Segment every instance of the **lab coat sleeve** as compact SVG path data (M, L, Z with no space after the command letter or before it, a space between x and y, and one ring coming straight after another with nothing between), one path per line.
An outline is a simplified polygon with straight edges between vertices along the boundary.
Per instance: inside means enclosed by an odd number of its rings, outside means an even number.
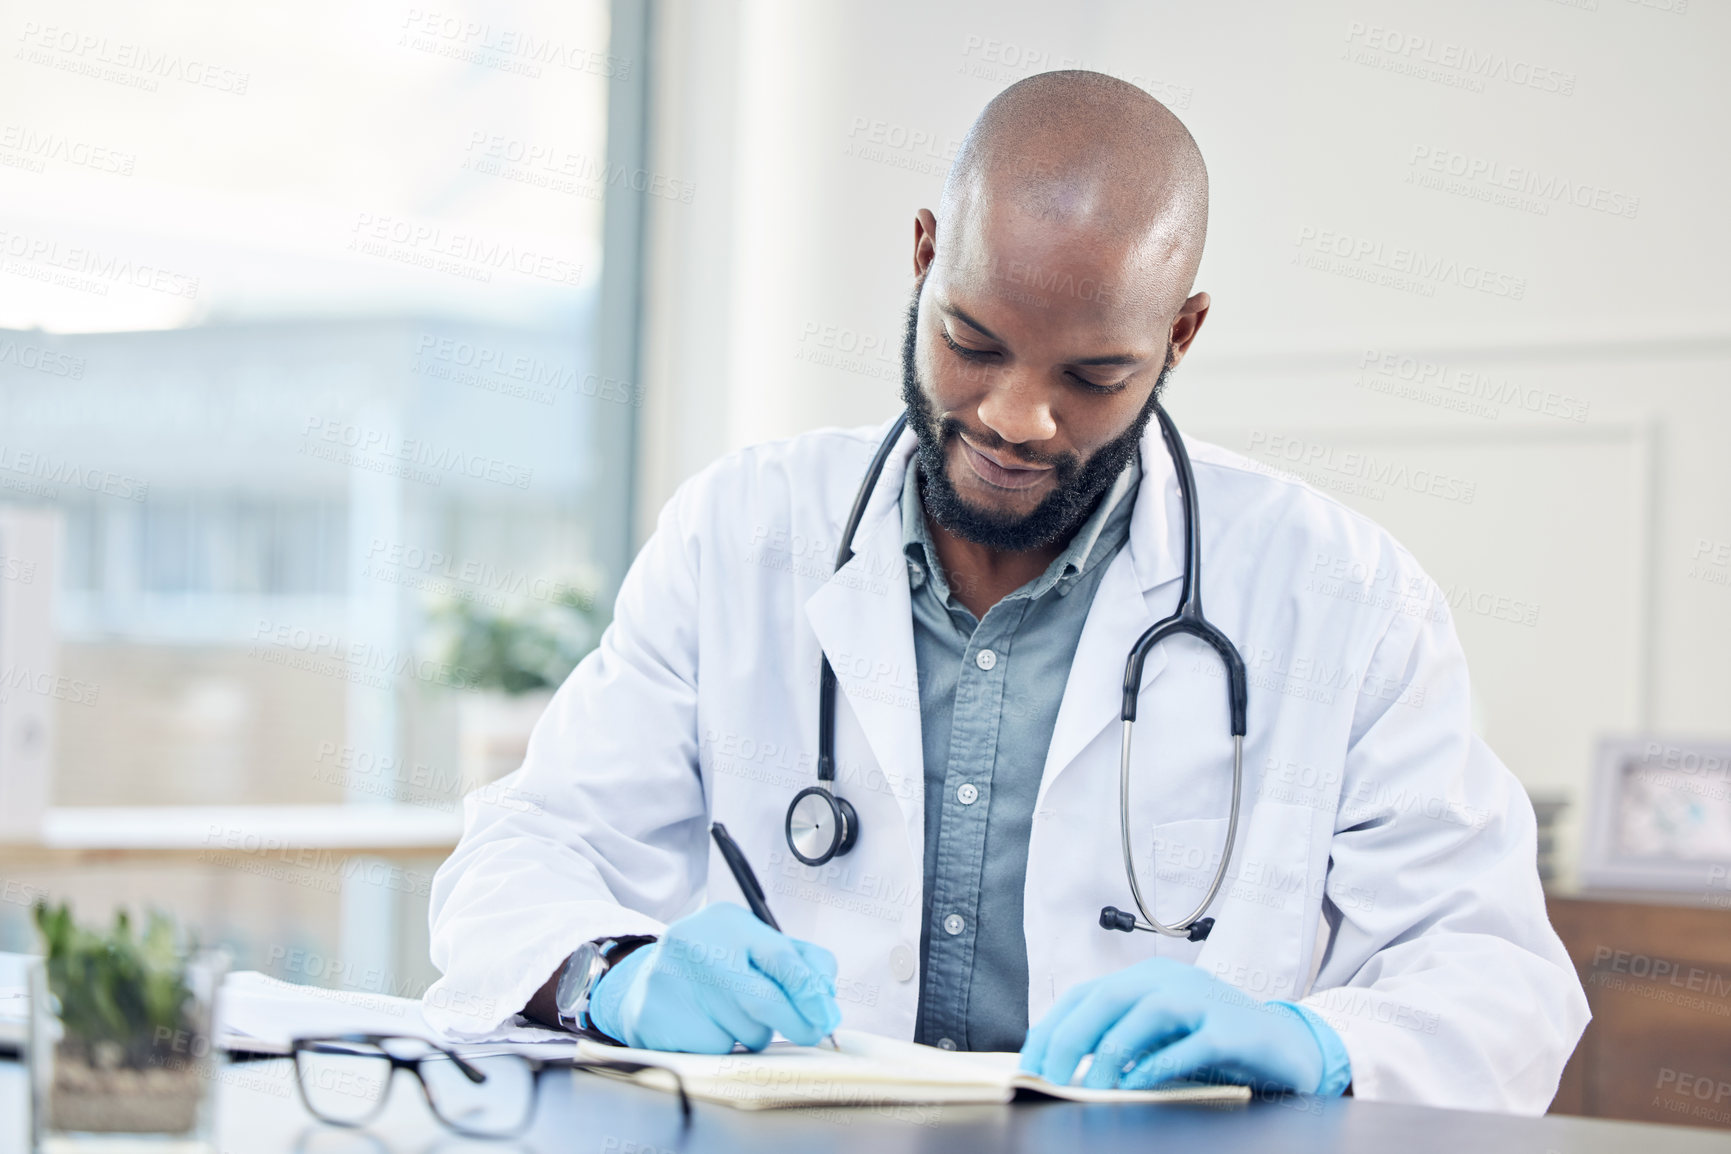
M1536 826L1531 803L1518 781L1471 729L1468 673L1452 620L1437 599L1429 616L1395 615L1374 651L1355 707L1322 911L1332 933L1306 1004L1337 1029L1350 1055L1355 1096L1459 1108L1536 1114L1545 1111L1590 1015L1575 969L1551 927L1536 869Z
M692 906L701 893L707 861L705 795L699 775L696 727L699 533L704 495L701 476L686 484L662 512L657 529L626 574L612 619L599 644L568 677L533 730L521 768L464 798L464 831L457 847L432 878L429 915L431 960L443 973L422 999L428 1021L456 1037L483 1038L508 1022L580 943L603 936L658 932Z

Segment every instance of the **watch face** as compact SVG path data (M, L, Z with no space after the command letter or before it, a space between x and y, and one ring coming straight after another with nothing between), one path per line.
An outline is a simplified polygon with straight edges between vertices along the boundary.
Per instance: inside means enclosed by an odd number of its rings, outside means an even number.
M562 1018L574 1017L581 1004L585 1004L591 984L602 960L600 950L594 942L584 942L571 956L562 973L555 992L555 1005Z

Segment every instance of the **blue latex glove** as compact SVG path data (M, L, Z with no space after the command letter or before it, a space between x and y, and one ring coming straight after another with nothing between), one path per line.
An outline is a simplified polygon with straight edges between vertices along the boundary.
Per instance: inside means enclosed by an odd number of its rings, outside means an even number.
M1152 959L1070 988L1027 1035L1019 1067L1058 1085L1068 1085L1084 1055L1094 1056L1082 1083L1086 1087L1140 1089L1179 1078L1246 1083L1258 1090L1291 1090L1336 1097L1350 1082L1350 1063L1338 1035L1315 1014L1286 1002L1261 1002L1193 966L1170 959Z
M588 1018L597 1029L634 1047L700 1053L728 1053L737 1041L753 1051L764 1048L776 1031L798 1044L813 1045L840 1025L841 1015L835 997L836 962L829 950L779 933L735 903L715 903L670 925L661 940L637 949L604 975L592 992Z

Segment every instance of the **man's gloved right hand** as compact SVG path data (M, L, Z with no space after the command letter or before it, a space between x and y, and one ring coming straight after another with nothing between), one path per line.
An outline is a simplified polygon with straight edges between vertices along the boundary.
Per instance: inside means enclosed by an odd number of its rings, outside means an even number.
M637 1048L705 1053L728 1053L737 1041L753 1051L764 1048L776 1031L797 1044L813 1045L840 1025L841 1015L835 997L836 962L829 950L775 931L738 904L715 903L670 925L661 940L636 950L603 975L590 996L589 1019L596 1028Z

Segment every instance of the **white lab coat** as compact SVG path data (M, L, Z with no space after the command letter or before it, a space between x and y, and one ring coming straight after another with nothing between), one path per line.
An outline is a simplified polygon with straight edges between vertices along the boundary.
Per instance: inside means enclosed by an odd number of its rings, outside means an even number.
M1590 1015L1576 973L1549 923L1536 871L1534 813L1519 783L1470 729L1468 669L1450 619L1413 557L1374 523L1311 489L1211 445L1189 441L1200 502L1205 610L1244 654L1250 677L1243 813L1229 880L1211 911L1218 921L1205 944L1099 928L1101 906L1130 907L1119 836L1119 707L1126 649L1179 598L1182 526L1174 470L1150 422L1129 540L1100 582L1077 647L1045 764L1030 836L1024 898L1029 1022L1037 1021L1067 987L1157 955L1181 958L1259 997L1301 1000L1336 1026L1350 1055L1356 1096L1487 1110L1542 1112ZM584 939L660 929L712 900L741 900L706 831L720 819L754 862L783 930L834 951L844 1025L908 1039L915 1028L922 905L923 745L899 498L915 439L905 431L864 511L851 563L830 574L841 525L882 429L823 430L729 455L680 487L622 585L612 626L556 694L514 775L466 799L464 837L431 885L431 956L444 975L425 998L432 1019L457 1034L480 1037L508 1018ZM1224 681L1209 650L1180 638L1151 653L1143 679L1133 763L1133 841L1156 917L1175 921L1193 906L1219 858L1229 805L1231 753ZM820 645L838 673L838 791L857 807L863 829L854 852L817 869L791 857L782 832L789 799L814 780Z

